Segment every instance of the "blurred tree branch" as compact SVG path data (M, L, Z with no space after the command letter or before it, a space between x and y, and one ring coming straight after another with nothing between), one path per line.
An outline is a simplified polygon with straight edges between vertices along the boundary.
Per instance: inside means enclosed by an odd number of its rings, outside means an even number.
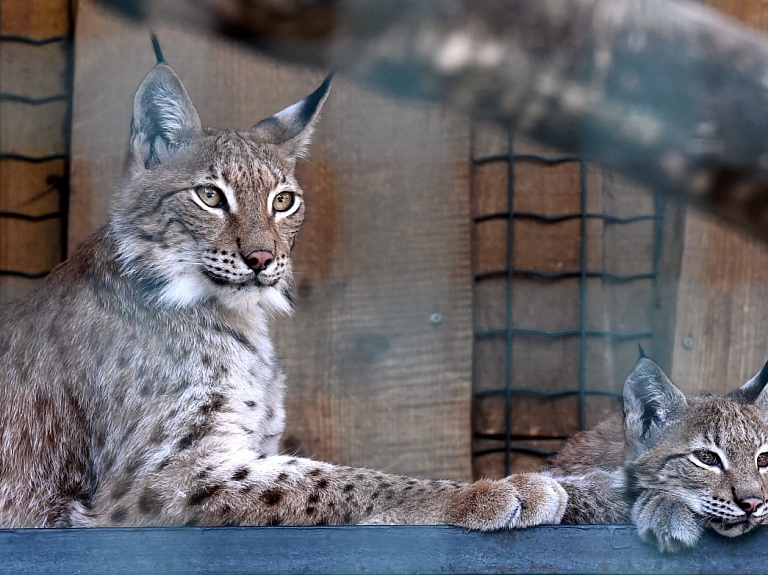
M768 240L768 39L693 1L675 0L101 0L127 14L150 21L175 22L226 35L271 55L337 70L390 93L441 101L473 116L496 121L541 142L593 160L624 173L645 184L694 202Z

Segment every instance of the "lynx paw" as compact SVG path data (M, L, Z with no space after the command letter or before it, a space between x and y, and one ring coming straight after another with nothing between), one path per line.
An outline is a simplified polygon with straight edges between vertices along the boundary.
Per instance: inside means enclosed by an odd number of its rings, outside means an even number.
M483 531L511 528L520 528L549 523L559 523L565 511L568 497L565 491L559 483L550 477L534 473L513 475L501 480L484 480L478 481L454 496L449 508L449 523Z
M694 546L699 540L702 530L697 521L697 517L684 503L660 493L646 492L639 497L632 510L632 518L637 527L639 535L644 541L656 545L661 552L676 552L682 549Z

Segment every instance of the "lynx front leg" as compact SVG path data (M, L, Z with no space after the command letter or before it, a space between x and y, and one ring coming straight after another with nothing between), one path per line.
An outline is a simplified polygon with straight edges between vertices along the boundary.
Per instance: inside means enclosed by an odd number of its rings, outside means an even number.
M564 489L568 495L568 503L561 523L572 524L589 524L626 523L630 517L630 506L625 499L625 481L624 472L621 468L611 472L599 469L587 473L571 475L560 475L550 472Z
M554 480L535 474L518 475L499 481L482 481L472 484L435 480L423 480L393 475L367 469L344 467L302 458L275 456L256 461L250 466L234 470L228 481L212 482L200 486L186 499L184 513L190 516L189 520L201 524L280 525L351 524L448 524L483 530L523 527L544 523L558 522L564 511L567 499L565 492Z
M242 452L215 460L209 457L193 460L192 466L180 461L137 478L129 492L123 494L117 508L108 502L99 511L100 523L115 525L301 525L366 523L371 524L450 524L482 530L522 527L559 521L565 509L567 497L564 490L552 479L534 474L516 475L500 481L481 481L471 484L449 481L423 480L387 474L367 469L343 467L298 457L276 456L244 461Z
M693 547L698 541L702 532L697 515L683 502L664 493L650 490L643 492L638 498L632 509L632 520L636 524L640 537L645 541L656 545L661 552L675 552L687 547Z
M542 524L559 523L565 510L568 496L558 483L543 475L530 473L513 475L501 480L481 480L471 484L445 481L426 481L403 478L406 482L406 490L410 490L409 485L415 482L417 498L410 505L422 506L411 515L397 500L395 505L386 506L381 510L370 515L361 523L370 524L446 524L486 531L510 528L522 528ZM429 514L423 512L430 508Z

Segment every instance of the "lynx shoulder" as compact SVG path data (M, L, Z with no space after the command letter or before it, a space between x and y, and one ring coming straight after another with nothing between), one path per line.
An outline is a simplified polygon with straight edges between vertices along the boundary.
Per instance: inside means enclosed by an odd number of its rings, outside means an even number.
M627 379L624 388L624 417L613 416L590 431L576 434L551 461L548 472L561 483L570 496L563 523L616 523L632 521L645 541L655 543L661 551L674 551L697 544L704 527L725 536L734 537L750 531L768 516L768 393L765 389L768 378L768 364L751 380L725 397L706 395L686 398L655 363L642 357Z
M294 525L355 523L452 524L478 529L499 529L559 521L565 508L567 494L554 479L533 473L474 483L410 478L280 454L278 444L284 425L284 378L268 333L269 316L289 310L292 285L291 249L305 214L304 194L294 175L294 163L305 151L331 85L328 79L311 95L249 129L234 131L204 128L182 83L170 67L161 62L147 75L135 95L126 182L118 193L109 223L52 272L41 289L1 311L0 362L0 527L191 525Z

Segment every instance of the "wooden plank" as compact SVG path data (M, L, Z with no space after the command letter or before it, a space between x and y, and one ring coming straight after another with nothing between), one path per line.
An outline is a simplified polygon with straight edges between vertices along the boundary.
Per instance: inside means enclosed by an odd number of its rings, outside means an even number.
M49 272L61 259L61 253L60 246L54 241L61 237L61 220L58 218L40 221L28 221L10 218L3 222L1 235L3 242L3 268L34 274Z
M672 377L685 392L703 391L726 393L756 373L766 360L768 345L768 252L765 245L728 228L699 213L688 213L685 236L685 250L679 287L676 331Z
M34 99L47 98L64 98L40 104L5 99L0 102L0 152L38 157L52 155L65 156L68 148L67 43L57 42L38 46L12 41L3 41L0 47L0 91L7 95ZM10 273L41 273L49 270L62 259L62 225L61 217L34 222L0 216L0 291L0 304L21 296L33 289L37 281ZM11 211L33 216L61 211L61 191L66 192L67 165L65 159L36 163L29 163L5 158L0 160L0 211ZM67 35L70 29L69 4L66 0L32 0L23 2L0 0L0 34L38 39Z
M70 2L63 0L25 0L21 2L17 0L0 0L0 34L28 36L38 40L56 36L67 36L71 30L69 15Z
M274 333L288 376L288 424L285 448L330 461L381 468L400 473L467 479L471 477L470 436L471 334L468 169L468 122L433 108L378 97L337 78L314 141L311 160L300 164L299 176L307 193L308 215L294 254L298 294L295 318L278 322ZM154 62L147 31L120 20L85 0L78 11L70 237L72 247L105 221L109 202L107 193L119 178L128 132L133 91ZM279 65L220 41L187 35L175 29L157 28L165 56L180 75L206 124L245 127L299 99L321 82L323 72ZM441 321L429 321L437 312Z
M3 93L18 95L23 95L34 98L45 98L67 94L67 60L68 54L67 45L62 42L57 42L38 46L17 42L4 42L0 50L0 69L2 73L1 84Z
M541 467L543 453L554 453L558 451L564 442L563 438L552 440L517 440L512 443L517 448L531 448L539 452L521 450L514 452L511 462L510 469L511 473L532 471ZM474 460L474 472L476 477L491 478L500 478L504 477L505 461L503 446L499 441L477 440L475 444L475 450L484 454ZM486 453L482 452L487 448L493 448L494 452Z
M65 156L67 152L67 119L68 101L56 101L40 105L31 105L24 102L4 101L0 105L0 139L4 153L19 154L36 158L56 155Z
M66 160L60 159L38 163L31 163L10 159L4 159L0 165L0 188L3 192L0 196L0 210L18 212L34 216L39 216L60 210L60 200L59 193L60 189L66 182L61 180L66 179Z
M759 243L732 229L728 228L693 210L688 214L685 226L684 252L679 288L672 377L686 392L701 391L725 393L758 371L766 360L768 345L768 251L763 243ZM768 2L764 0L710 0L708 4L763 30L768 30Z
M331 459L418 475L470 477L470 377L471 343L468 182L468 134L466 121L428 108L382 98L339 80L323 121L334 137L315 140L312 162L301 167L314 201L308 207L321 206L300 237L296 259L301 306L292 322L282 324L281 343L294 345L297 353L285 366L292 374L293 392L288 404L294 415L288 430L289 439L301 438L302 454L324 453ZM317 420L317 405L305 402L307 397L318 397L321 417ZM429 321L434 313L440 314L440 324ZM322 169L314 175L307 174L316 165ZM313 361L301 360L306 353Z
M40 217L60 213L61 191L66 185L66 160L58 160L32 164L16 160L0 160L0 211L17 213ZM60 216L38 222L22 221L6 218L0 219L0 269L35 273L51 270L62 258L61 242L62 234ZM34 286L37 280L11 275L0 274L0 304L28 293Z
M68 575L72 573L191 575L217 573L232 575L298 573L412 573L435 574L449 573L678 574L763 574L768 557L768 530L760 527L751 534L732 539L706 532L693 552L660 555L652 546L641 543L633 527L612 525L570 526L562 525L489 533L483 533L448 527L316 527L140 529L22 530L0 532L0 571L18 574Z
M679 298L679 285L684 253L686 208L674 200L664 199L661 207L663 213L661 251L659 255L658 276L656 282L656 300L653 310L652 322L654 335L653 358L670 376L673 372Z

